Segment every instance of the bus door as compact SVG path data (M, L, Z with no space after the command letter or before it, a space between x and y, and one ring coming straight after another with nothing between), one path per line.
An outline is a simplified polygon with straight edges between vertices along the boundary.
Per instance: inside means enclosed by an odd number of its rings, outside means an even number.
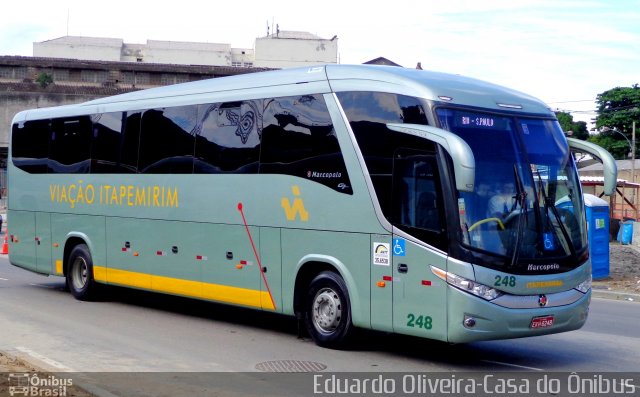
M7 229L10 233L9 244L10 244L9 255L11 263L12 263L30 270L35 271L37 265L34 239L35 235L35 216L34 212L26 211L10 211L9 218L12 222L11 227Z
M398 332L437 339L446 339L446 288L431 270L431 265L445 270L447 255L436 247L441 246L445 239L443 202L437 160L435 154L408 149L399 149L394 157L393 186L393 196L392 200L394 211L393 217L394 231L391 245L393 276L393 320L394 330Z
M36 262L37 271L46 274L56 274L57 270L52 261L51 222L51 214L39 212L35 214L36 220L35 238Z
M371 235L372 259L371 278L372 282L371 291L371 328L384 331L393 331L393 273L391 256L392 254L392 240L390 235Z

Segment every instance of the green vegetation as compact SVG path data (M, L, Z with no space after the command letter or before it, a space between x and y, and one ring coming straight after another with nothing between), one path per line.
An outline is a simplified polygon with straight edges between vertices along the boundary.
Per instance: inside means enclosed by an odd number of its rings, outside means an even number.
M596 121L596 127L601 133L591 136L588 140L605 148L617 159L626 159L630 151L629 143L632 137L633 122L635 121L636 128L640 128L640 88L637 83L630 87L617 87L606 91L597 95L596 102L598 105ZM638 139L636 139L636 153L637 151L637 143Z
M53 83L53 77L51 74L44 72L40 72L42 73L39 73L36 79L36 82L41 86L39 87L45 88L51 84Z
M571 114L564 112L556 112L556 116L564 132L567 133L571 132L569 135L574 138L585 140L589 137L589 131L588 133L587 123L583 121L574 122Z

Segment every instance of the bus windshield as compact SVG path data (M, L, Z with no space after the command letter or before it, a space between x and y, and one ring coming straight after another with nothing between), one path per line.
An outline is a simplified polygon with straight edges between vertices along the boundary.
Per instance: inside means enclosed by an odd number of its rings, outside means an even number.
M586 247L586 227L583 215L581 192L576 170L562 131L556 120L546 119L517 117L454 109L438 109L437 113L441 127L462 137L469 145L473 151L476 163L475 187L473 192L458 192L458 207L463 244L473 250L505 258L504 263L515 267L518 262L527 263L579 256Z

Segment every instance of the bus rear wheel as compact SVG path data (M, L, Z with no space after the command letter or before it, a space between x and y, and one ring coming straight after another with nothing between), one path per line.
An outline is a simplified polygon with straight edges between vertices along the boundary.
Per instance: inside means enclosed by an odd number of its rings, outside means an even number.
M69 255L68 262L69 263L66 275L66 282L67 286L74 297L79 300L91 300L96 298L98 286L96 284L93 277L93 265L91 255L86 244L79 244L74 247Z
M330 271L326 271L317 275L310 283L305 309L305 320L307 329L311 337L317 345L330 348L341 348L345 346L353 330L350 302L346 285L340 275Z

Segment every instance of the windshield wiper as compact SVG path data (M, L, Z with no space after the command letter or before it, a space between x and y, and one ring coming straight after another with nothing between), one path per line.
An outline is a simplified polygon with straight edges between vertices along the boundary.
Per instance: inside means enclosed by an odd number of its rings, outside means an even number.
M516 239L514 246L510 267L512 267L517 263L520 250L520 245L522 240L523 228L523 218L526 218L528 224L528 208L527 193L524 187L517 164L514 164L514 176L516 188L515 202L512 211L516 209L517 205L519 204L521 209L518 220Z
M551 209L551 213L553 214L560 229L566 244L572 256L575 256L576 254L575 248L570 236L556 208L555 203L551 203L550 199L547 194L542 183L542 179L538 170L536 170L537 177L540 184L539 190L540 190L543 196L544 204L544 212L548 218L549 209Z

